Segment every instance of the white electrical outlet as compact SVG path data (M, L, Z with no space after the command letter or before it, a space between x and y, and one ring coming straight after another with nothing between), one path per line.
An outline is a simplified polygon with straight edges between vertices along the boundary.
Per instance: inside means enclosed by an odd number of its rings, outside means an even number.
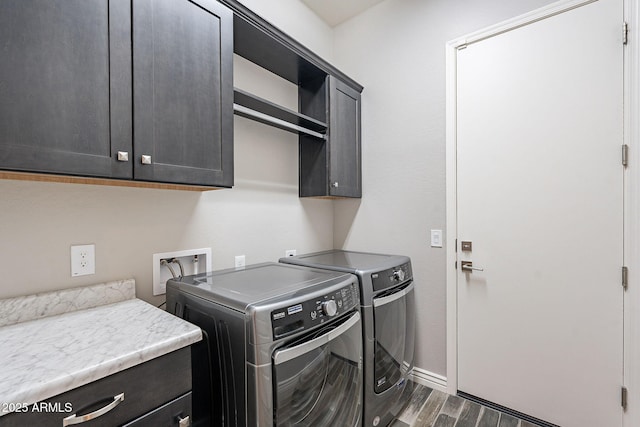
M95 245L91 244L92 245L79 245L71 246L70 255L71 253L71 275L72 277L95 274Z
M240 256L235 256L235 268L241 268L245 267L245 255L238 255Z
M180 264L181 264L185 276L208 272L212 271L212 255L211 248L196 249L170 252L153 254L153 295L160 295L166 293L166 282L175 275L177 276L181 275ZM168 261L163 265L162 260ZM177 260L173 262L169 261Z
M296 256L297 252L296 249L285 250L285 256L288 257Z

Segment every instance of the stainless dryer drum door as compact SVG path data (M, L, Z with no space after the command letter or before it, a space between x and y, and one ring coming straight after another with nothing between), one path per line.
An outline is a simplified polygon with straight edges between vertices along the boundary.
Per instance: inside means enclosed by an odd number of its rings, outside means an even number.
M414 285L411 281L407 287L397 289L392 292L375 297L373 303L375 347L374 372L374 389L376 393L381 393L398 383L402 379L406 379L409 372L413 365L415 325L414 316Z
M274 419L276 427L289 426L331 427L340 426L350 427L360 425L362 408L362 346L360 314L356 311L342 321L336 322L320 330L275 351L273 355L274 395Z

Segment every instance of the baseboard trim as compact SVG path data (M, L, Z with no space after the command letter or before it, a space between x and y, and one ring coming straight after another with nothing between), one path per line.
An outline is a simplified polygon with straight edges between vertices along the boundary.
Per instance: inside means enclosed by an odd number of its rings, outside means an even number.
M447 377L416 367L414 367L411 374L411 380L415 382L420 384L442 392L447 393Z

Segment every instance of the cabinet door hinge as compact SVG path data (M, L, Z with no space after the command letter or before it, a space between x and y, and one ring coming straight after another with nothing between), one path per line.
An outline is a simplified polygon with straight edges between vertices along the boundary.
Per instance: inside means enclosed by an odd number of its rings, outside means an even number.
M628 392L627 388L623 386L621 389L621 405L624 411L625 410L627 409L628 399Z
M455 261L454 264L455 269L457 269L457 261Z
M622 164L624 167L628 166L628 155L629 147L627 144L623 144L622 147Z
M622 39L623 45L629 44L628 43L628 35L629 33L628 24L627 22L623 22L623 30Z
M624 290L627 290L628 286L628 267L624 266L622 268L622 285Z
M455 239L455 252L459 251L458 250L458 246L457 245L458 241L459 240Z

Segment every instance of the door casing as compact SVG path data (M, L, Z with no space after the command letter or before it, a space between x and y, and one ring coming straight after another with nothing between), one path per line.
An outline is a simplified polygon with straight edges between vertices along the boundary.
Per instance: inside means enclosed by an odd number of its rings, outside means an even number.
M630 271L627 290L624 296L624 365L623 386L627 388L629 405L623 414L623 427L640 425L640 407L632 402L640 402L640 364L632 362L640 359L640 297L639 280L635 279L640 271L640 167L640 149L635 148L640 138L640 33L637 29L640 22L640 7L635 0L623 0L625 21L629 27L628 41L624 51L624 143L629 146L628 166L624 169L624 264ZM460 47L568 10L591 3L598 0L563 0L446 43L446 192L447 222L446 229L447 367L446 390L455 396L458 388L457 367L457 271L455 267L456 259L457 219L456 118L456 76L457 72L456 53Z

